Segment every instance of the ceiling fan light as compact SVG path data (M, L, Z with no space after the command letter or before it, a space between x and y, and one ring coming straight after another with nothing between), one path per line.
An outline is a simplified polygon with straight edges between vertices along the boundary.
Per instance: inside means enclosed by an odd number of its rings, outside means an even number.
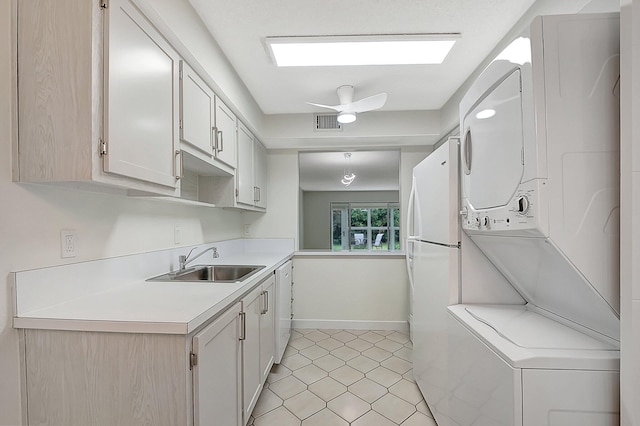
M340 112L337 117L337 121L342 124L347 124L356 121L356 114L351 112Z

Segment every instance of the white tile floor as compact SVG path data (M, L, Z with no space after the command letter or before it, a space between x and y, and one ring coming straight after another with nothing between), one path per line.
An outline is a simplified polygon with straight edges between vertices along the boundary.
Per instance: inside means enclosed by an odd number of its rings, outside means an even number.
M341 330L306 330L300 329L293 332L281 364L273 367L248 424L255 426L431 426L437 426L413 378L411 361L412 345L407 335L393 331Z

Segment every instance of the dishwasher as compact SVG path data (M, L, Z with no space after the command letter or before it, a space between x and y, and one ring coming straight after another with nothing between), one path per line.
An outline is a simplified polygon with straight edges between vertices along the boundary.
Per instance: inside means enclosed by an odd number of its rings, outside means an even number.
M275 320L276 339L275 344L276 353L274 363L278 365L281 361L285 350L291 335L292 313L292 303L293 305L292 290L293 283L292 276L292 261L290 260L275 270L276 282L276 298L277 304Z

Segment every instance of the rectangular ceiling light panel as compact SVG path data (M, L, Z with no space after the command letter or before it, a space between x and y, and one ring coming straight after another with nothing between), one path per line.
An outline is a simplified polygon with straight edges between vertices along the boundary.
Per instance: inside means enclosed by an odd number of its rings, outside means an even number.
M421 35L364 36L293 37L267 37L266 42L275 64L280 67L303 66L347 66L370 65L407 65L438 64L442 63L460 34L423 34Z

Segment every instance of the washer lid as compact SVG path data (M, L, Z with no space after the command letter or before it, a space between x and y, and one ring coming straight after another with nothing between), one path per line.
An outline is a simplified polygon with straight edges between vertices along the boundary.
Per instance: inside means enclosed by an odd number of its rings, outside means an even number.
M550 239L517 237L504 237L492 235L472 235L471 239L522 296L526 301L533 305L595 331L618 341L620 340L620 322L616 311L564 254ZM618 285L612 277L610 285Z
M523 135L522 112L521 71L516 69L486 94L482 99L464 118L461 151L461 164L464 170L463 185L464 193L472 207L476 210L494 208L507 205L514 195L523 176Z
M466 311L476 319L486 324L496 331L499 335L520 347L531 349L555 349L578 350L609 350L614 351L618 349L610 345L529 310L523 305L496 307L481 306L467 306Z

